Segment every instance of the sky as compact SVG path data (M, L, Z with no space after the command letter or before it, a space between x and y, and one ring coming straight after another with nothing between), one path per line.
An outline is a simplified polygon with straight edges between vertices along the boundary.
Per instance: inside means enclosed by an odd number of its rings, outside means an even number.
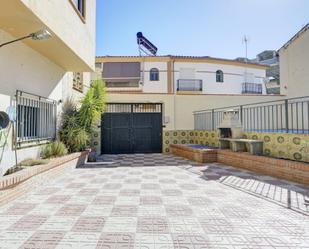
M138 50L136 42L136 33L140 31L158 48L158 55L164 55L168 54L177 55L208 56L232 59L245 56L245 46L242 41L245 34L249 39L248 46L248 57L253 58L263 50L278 49L309 21L309 0L151 0L97 0L97 30L96 55L100 56L107 55L138 55Z

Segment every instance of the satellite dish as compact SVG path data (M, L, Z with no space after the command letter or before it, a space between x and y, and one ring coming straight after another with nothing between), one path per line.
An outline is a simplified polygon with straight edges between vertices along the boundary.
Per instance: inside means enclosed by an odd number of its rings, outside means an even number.
M6 129L9 125L10 124L10 120L9 116L6 112L2 111L0 111L0 130L2 129Z

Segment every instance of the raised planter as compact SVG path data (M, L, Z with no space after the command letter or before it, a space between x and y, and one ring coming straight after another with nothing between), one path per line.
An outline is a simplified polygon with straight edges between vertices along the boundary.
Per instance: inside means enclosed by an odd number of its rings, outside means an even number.
M212 162L216 162L217 160L217 149L205 146L190 144L185 144L181 145L177 144L171 144L170 147L171 152L176 155L201 163Z
M228 150L218 150L217 153L218 162L236 167L242 168L264 174L296 182L304 184L309 184L309 163L298 162L290 160L274 158L264 156L260 156L252 155L247 152L235 152Z
M4 177L0 178L0 205L5 203L21 195L30 191L37 186L64 173L65 171L84 163L86 157L89 151L85 151L83 152L75 153L58 158L52 159L48 164L33 166Z

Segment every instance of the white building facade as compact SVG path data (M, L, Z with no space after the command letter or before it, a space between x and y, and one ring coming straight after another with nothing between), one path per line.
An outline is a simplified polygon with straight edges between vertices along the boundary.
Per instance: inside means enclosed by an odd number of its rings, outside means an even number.
M1 3L0 14L0 44L8 42L30 34L39 30L46 30L52 35L46 40L34 40L29 38L0 47L0 112L16 111L16 122L11 124L7 127L0 128L0 175L4 174L7 169L15 165L14 152L16 148L18 162L26 158L35 158L39 156L42 145L56 137L62 105L66 99L71 98L77 100L82 97L90 82L90 73L95 69L95 0L79 0L51 1L5 0Z
M202 57L168 56L159 56L155 57L97 57L96 61L97 71L106 82L107 90L116 92L129 91L148 93L161 93L196 94L266 94L265 85L266 70L267 66L230 60ZM131 64L136 64L133 69Z

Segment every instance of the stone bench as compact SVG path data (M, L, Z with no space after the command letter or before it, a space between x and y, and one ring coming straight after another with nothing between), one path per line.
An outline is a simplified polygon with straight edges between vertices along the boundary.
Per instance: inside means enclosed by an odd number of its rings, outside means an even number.
M224 138L221 138L219 139L220 145L220 149L230 149L235 152L244 151L248 150L249 153L253 155L262 155L263 153L263 142L262 140L242 139Z

